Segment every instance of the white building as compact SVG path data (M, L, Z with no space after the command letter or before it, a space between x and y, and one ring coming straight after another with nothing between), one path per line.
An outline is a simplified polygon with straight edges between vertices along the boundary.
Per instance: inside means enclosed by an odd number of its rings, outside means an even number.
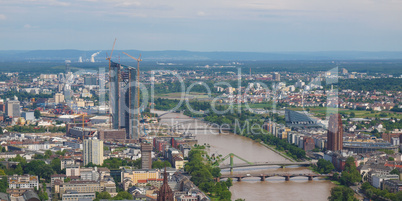
M38 176L28 175L12 175L14 176L9 176L8 181L10 190L11 189L18 189L16 188L23 189L33 189L36 187L37 189L39 185Z
M85 139L83 143L83 149L84 165L88 165L86 164L91 163L98 165L102 165L103 163L104 158L103 155L103 141L102 141L98 139Z

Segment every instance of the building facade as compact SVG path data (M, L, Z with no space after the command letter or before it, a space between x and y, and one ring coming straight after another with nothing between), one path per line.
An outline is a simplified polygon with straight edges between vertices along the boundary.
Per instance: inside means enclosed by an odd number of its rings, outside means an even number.
M121 180L123 183L124 189L126 190L131 183L131 185L135 185L137 184L139 180L158 179L159 179L159 170L151 170L138 169L134 170L123 170L121 173Z
M39 184L38 176L28 175L12 175L14 176L9 176L8 181L10 190L11 189L34 189L35 187L38 188Z
M83 147L84 147L83 151L84 165L88 165L86 164L91 163L98 165L102 165L103 163L104 158L103 155L103 141L96 139L85 139L83 143Z
M339 114L334 114L330 116L329 121L327 139L327 149L332 151L336 151L344 149L343 148L343 128L342 124L341 115Z
M152 145L149 143L142 143L141 146L141 153L142 165L142 169L151 169L152 167Z
M6 110L6 114L9 116L14 117L12 118L21 117L20 110L20 102L18 100L14 100L12 101L8 101L7 103Z

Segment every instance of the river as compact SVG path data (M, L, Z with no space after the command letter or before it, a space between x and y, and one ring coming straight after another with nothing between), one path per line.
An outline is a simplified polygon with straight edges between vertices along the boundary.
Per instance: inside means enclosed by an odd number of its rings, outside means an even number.
M249 177L244 179L240 182L234 181L233 186L229 189L232 193L232 201L241 198L250 201L268 200L277 201L295 200L318 201L322 201L326 200L330 194L330 189L336 185L327 180L315 179L311 181L304 177L299 177L293 178L288 181L281 177L271 177L265 181L262 181L258 178ZM204 144L209 145L208 151L211 156L212 154L225 156L231 152L250 162L286 161L286 159L260 144L248 138L230 133L222 134L213 134L215 131L198 131L190 130L195 136L199 144ZM272 173L281 173L285 172L298 174L307 173L313 173L308 168L295 166L291 167L281 168L277 166L261 166L259 167L237 168L233 169L235 174L240 173L248 174L263 173L269 174ZM169 124L180 122L187 122L191 118L178 113L172 113L162 116L160 123ZM190 125L196 127L207 127L206 123L196 120ZM224 169L221 174L230 174L229 169ZM235 157L234 163L245 163ZM161 114L165 112L157 112ZM187 123L185 126L190 126Z

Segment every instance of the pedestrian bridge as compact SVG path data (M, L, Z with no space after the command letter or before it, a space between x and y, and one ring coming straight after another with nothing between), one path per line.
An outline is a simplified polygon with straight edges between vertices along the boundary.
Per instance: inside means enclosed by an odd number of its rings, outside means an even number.
M242 167L261 166L267 166L274 165L283 167L288 166L296 165L301 166L309 166L315 163L308 161L299 162L283 161L276 161L278 162L273 161L270 162L260 162L248 163L230 164L221 164L219 167L222 169L235 168Z

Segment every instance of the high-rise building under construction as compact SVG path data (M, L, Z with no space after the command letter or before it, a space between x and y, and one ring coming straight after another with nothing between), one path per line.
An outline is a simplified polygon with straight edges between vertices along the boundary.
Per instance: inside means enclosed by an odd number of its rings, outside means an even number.
M125 66L111 61L110 70L110 104L112 119L112 128L115 129L123 128L126 129L127 138L136 140L139 136L139 116L137 91L136 82L136 69L132 67Z

